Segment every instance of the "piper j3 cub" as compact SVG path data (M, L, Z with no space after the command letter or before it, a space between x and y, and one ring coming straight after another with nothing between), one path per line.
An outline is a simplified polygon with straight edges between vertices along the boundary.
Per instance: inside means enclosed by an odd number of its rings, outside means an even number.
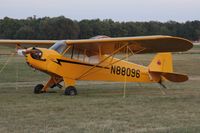
M81 80L105 81L122 82L137 82L162 83L163 80L166 80L174 82L183 82L188 80L188 76L182 74L174 73L173 70L172 56L170 52L179 52L186 51L192 48L193 44L188 40L181 38L169 36L155 36L133 37L128 37L112 38L105 36L97 36L90 39L72 40L64 40L60 41L52 40L0 40L0 45L12 46L16 46L18 49L18 53L24 56L28 65L36 69L49 75L50 78L45 85L41 84L36 85L34 89L34 93L48 92L48 88L52 88L56 86L62 88L60 82L64 81L64 86L67 88L63 91L65 95L77 95L77 91L75 87L76 81ZM132 55L137 54L144 54L147 53L157 53L153 60L148 66L144 66L130 62L124 60ZM125 56L119 59L114 57L115 55L120 53L121 55L123 52ZM23 49L29 45L34 46L27 49ZM40 47L46 47L51 46L49 49Z

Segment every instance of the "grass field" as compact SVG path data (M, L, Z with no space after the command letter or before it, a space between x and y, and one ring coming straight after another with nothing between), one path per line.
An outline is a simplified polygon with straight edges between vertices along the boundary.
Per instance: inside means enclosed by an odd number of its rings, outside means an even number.
M200 50L200 46L195 46L195 48L184 54L174 54L174 63L175 71L189 74L190 80L184 83L178 84L165 82L165 85L169 88L163 91L167 94L163 95L160 90L162 88L157 84L149 84L127 83L126 96L127 97L123 98L123 83L93 82L78 82L77 87L79 95L74 97L70 97L62 95L62 90L57 89L57 93L49 93L37 95L33 94L33 87L38 83L44 83L48 79L47 75L33 70L26 65L23 58L17 56L11 57L8 55L0 55L0 70L8 59L10 60L5 68L0 74L0 133L14 132L19 133L35 132L44 133L54 133L56 132L63 133L67 132L72 133L110 133L139 132L143 133L156 132L160 133L171 132L175 133L200 132ZM150 54L146 55L138 55L130 58L130 60L141 64L147 65L153 57L155 55ZM0 52L5 52L11 50L4 47L1 47Z

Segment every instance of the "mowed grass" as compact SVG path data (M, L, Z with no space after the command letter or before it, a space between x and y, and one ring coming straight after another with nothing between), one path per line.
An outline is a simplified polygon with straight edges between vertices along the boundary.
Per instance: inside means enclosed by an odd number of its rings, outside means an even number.
M10 62L0 74L0 132L18 132L16 133L27 132L53 133L57 132L62 133L66 132L73 133L97 133L140 132L144 133L155 132L163 133L168 132L182 133L193 132L195 133L200 131L200 66L200 55L197 51L195 54L174 54L174 63L175 71L188 74L190 78L189 81L182 83L175 83L165 82L165 85L169 88L162 91L165 91L165 95L161 92L161 87L157 84L148 84L128 83L124 99L124 94L123 83L93 82L78 82L77 87L79 95L74 97L64 96L63 91L56 88L57 93L47 93L37 95L33 94L33 88L36 83L44 83L48 78L48 76L37 71L34 71L25 64L23 58L18 56L12 57L5 55L0 55L0 70L6 61L10 58ZM139 55L129 58L130 61L136 62L147 66L154 55L152 54L147 55ZM195 46L194 51L199 49Z

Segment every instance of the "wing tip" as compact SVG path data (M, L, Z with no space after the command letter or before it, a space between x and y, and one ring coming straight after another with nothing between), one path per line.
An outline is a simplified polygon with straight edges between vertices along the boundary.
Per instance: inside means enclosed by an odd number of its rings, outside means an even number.
M171 37L179 41L180 42L182 51L187 51L193 48L193 43L189 40L184 38L178 37Z

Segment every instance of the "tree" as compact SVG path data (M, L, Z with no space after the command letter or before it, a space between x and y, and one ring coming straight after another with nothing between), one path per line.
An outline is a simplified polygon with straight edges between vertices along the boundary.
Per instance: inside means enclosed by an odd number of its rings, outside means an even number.
M52 17L54 18L47 17L39 18L33 17L29 17L26 19L14 19L6 17L4 19L0 19L0 38L5 39L51 39L58 40L69 39L86 38L90 38L97 35L105 35L113 37L132 36L158 35L169 35L183 37L192 40L200 40L200 21L188 21L184 23L179 23L174 21L170 21L163 23L155 21L145 22L116 22L110 19L101 20L97 19L87 20L87 19L79 21L72 20L63 16L58 17Z
M33 35L34 37L34 31L31 27L27 26L24 26L20 28L16 33L14 37L14 38L21 39L34 39Z
M6 39L14 39L14 34L15 36L16 32L21 26L18 20L9 18L7 17L5 17L2 21L1 19L0 30L0 37Z

